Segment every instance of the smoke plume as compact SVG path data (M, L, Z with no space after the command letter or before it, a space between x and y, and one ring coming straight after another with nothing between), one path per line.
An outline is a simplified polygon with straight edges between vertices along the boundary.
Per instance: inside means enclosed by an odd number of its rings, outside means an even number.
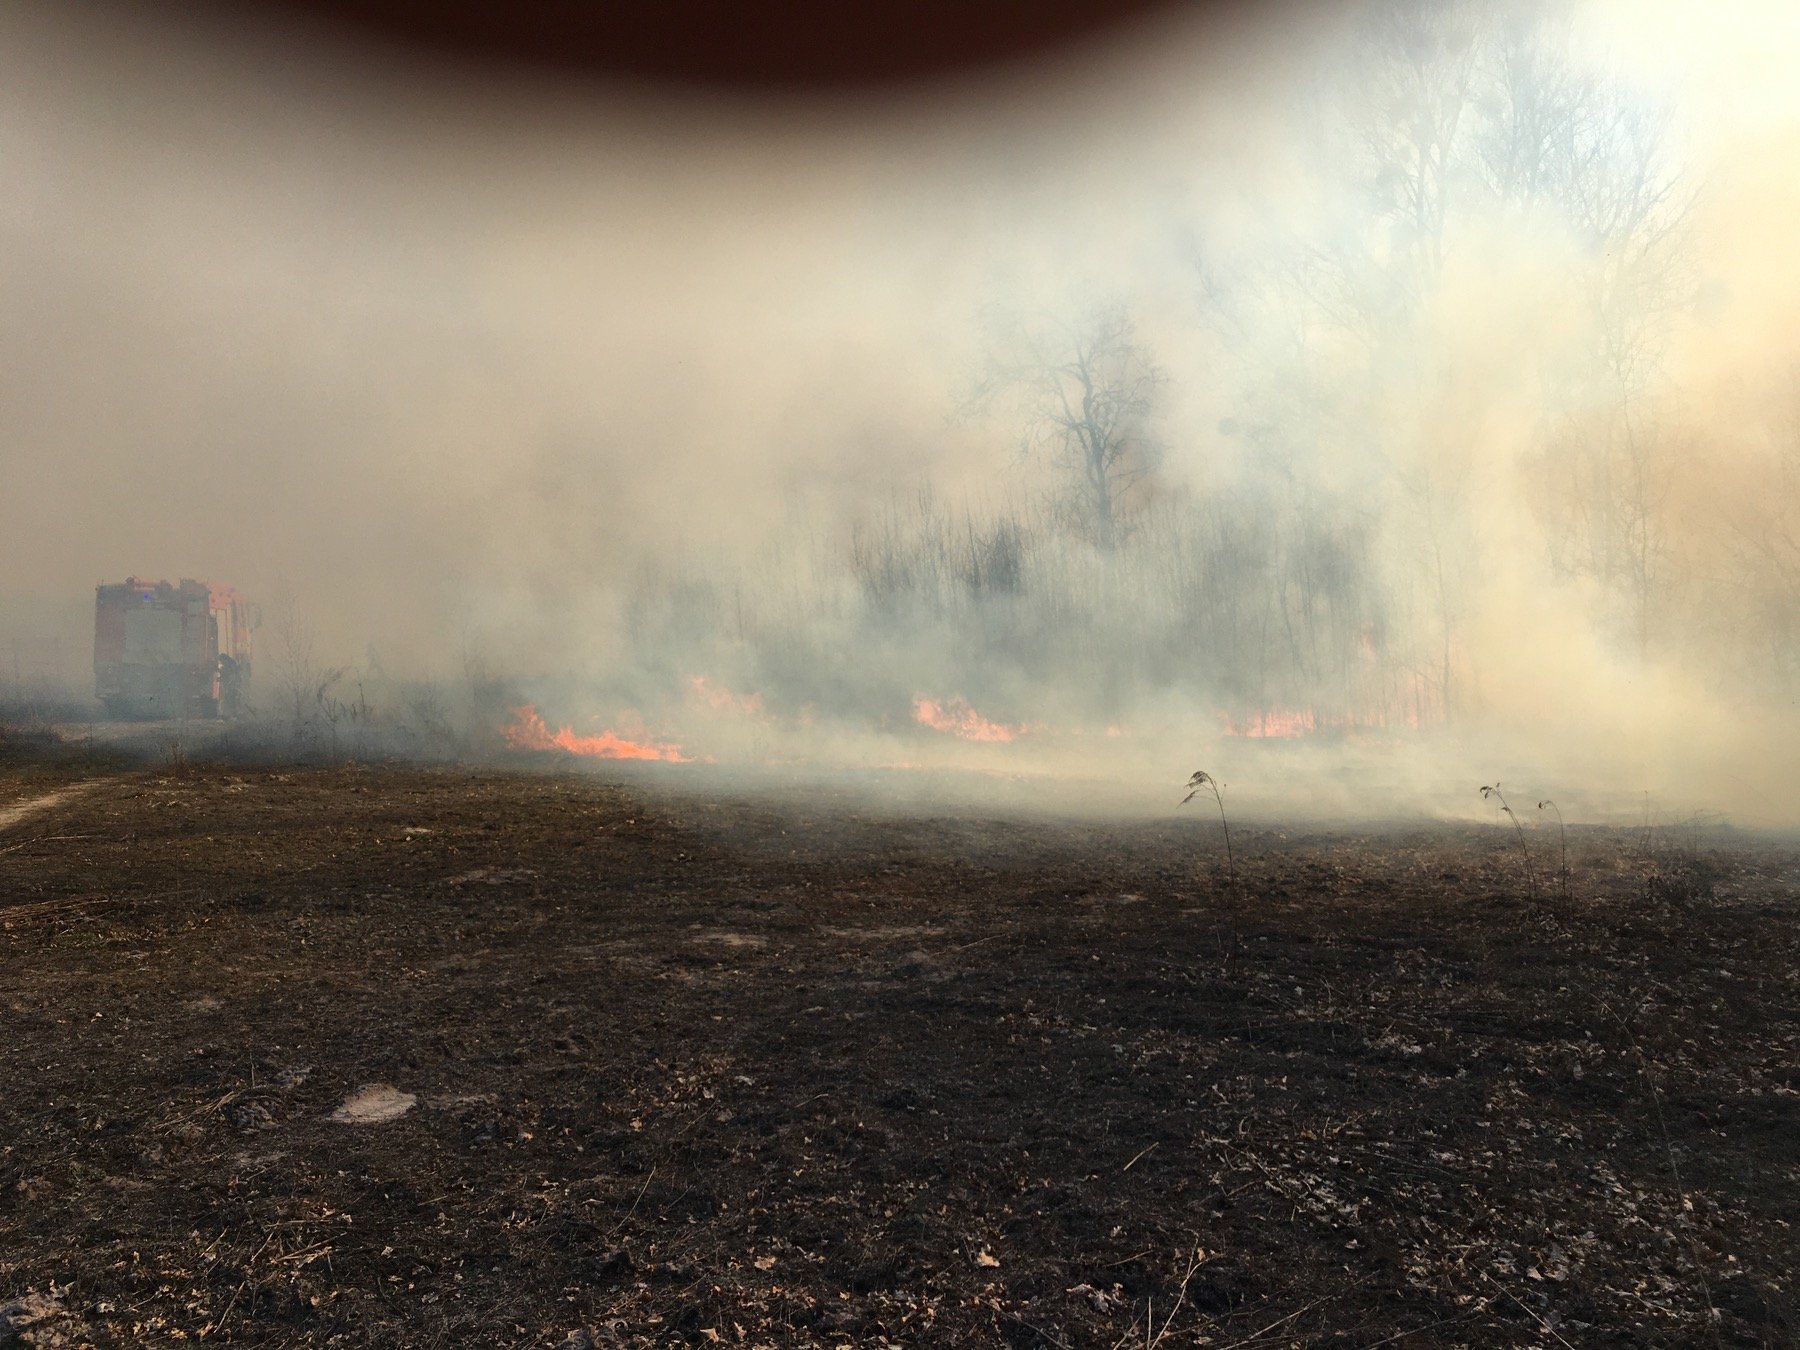
M1800 402L1790 322L1800 291L1791 245L1800 216L1800 26L1773 4L1700 20L1697 6L1456 1L1170 15L1027 61L860 93L743 93L490 72L356 44L336 30L180 24L139 9L17 3L0 16L0 316L0 687L87 692L92 585L133 574L227 581L262 602L255 699L273 721L304 722L299 675L335 670L370 718L420 719L545 745L655 744L669 760L993 774L1026 795L1076 783L1086 807L1155 808L1200 765L1251 811L1467 812L1495 776L1593 817L1707 811L1758 824L1796 822L1785 773L1800 743Z

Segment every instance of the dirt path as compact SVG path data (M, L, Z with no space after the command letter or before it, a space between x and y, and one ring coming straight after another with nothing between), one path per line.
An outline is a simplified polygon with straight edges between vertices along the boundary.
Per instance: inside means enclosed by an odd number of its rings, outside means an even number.
M90 780L22 801L9 806L0 806L0 830L5 830L42 811L60 802L118 780L110 777Z

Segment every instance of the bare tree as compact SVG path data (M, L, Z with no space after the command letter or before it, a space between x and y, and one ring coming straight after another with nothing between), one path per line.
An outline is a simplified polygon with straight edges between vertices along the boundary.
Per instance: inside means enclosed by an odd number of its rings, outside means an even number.
M1145 429L1166 378L1138 338L1126 308L1113 304L1073 322L1005 315L997 324L986 370L969 401L970 410L985 409L998 402L1013 400L1024 421L1023 445L1027 453L1050 453L1070 472L1073 502L1098 547L1109 552L1120 541L1133 490L1154 470L1161 450Z
M1552 212L1566 230L1576 255L1575 294L1587 298L1589 337L1585 353L1559 354L1557 402L1576 409L1552 428L1540 462L1552 484L1549 547L1559 569L1596 580L1625 608L1625 622L1640 653L1648 652L1667 580L1667 512L1679 452L1658 402L1666 333L1692 292L1686 226L1694 196L1667 157L1667 114L1619 85L1577 71L1541 38L1509 31L1499 47L1494 84L1499 94L1482 149L1488 180L1500 201L1525 212Z
M1458 248L1490 246L1498 223L1519 241L1563 240L1568 298L1588 311L1581 339L1545 354L1546 404L1565 410L1546 422L1540 464L1547 547L1560 570L1593 578L1613 598L1639 650L1649 649L1669 576L1666 518L1680 449L1657 402L1666 333L1691 292L1685 227L1692 197L1668 155L1667 113L1628 85L1585 67L1572 54L1563 0L1508 5L1491 0L1388 0L1370 12L1357 64L1321 114L1321 171L1336 175L1361 208L1315 239L1288 246L1276 287L1301 298L1303 318L1350 339L1391 401L1418 409L1427 429L1442 375L1430 299ZM1391 428L1398 494L1428 540L1418 594L1429 597L1442 641L1435 657L1440 696L1449 704L1456 609L1450 578L1477 575L1480 541L1464 509L1469 489L1431 439L1402 422ZM1289 399L1274 416L1291 418L1296 407L1330 407L1326 396ZM1343 378L1341 361L1321 366L1327 382Z
M1368 36L1368 69L1360 103L1365 111L1357 128L1368 195L1377 219L1386 222L1385 252L1393 302L1405 305L1423 298L1443 271L1447 227L1467 190L1467 141L1476 110L1471 107L1478 70L1479 9L1473 6L1404 0L1379 10Z
M1794 376L1788 406L1771 427L1768 447L1748 460L1748 472L1724 488L1717 538L1719 580L1707 593L1706 611L1693 626L1707 635L1705 640L1742 651L1745 658L1791 689L1800 689L1800 376Z

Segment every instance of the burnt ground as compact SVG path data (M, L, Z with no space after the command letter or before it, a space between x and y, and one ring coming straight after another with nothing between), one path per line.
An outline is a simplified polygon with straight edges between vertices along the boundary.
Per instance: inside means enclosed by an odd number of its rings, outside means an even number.
M1420 826L1372 832L1239 828L1240 893L1202 816L1128 825L898 815L822 790L772 800L708 800L698 765L685 788L592 775L342 768L121 773L0 833L0 1343L359 1345L1579 1346L1800 1345L1800 940L1800 848L1741 836L1696 845L1595 830L1572 835L1570 899L1529 899L1515 842L1502 829ZM24 777L0 764L0 804L95 771L65 764ZM347 1096L376 1084L404 1114L376 1124L333 1120Z

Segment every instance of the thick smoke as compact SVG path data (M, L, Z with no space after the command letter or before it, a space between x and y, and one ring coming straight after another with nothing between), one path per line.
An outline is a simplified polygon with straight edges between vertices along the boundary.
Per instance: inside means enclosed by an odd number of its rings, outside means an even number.
M1090 804L1155 805L1197 765L1224 776L1247 810L1465 811L1494 776L1589 816L1706 811L1791 824L1783 775L1800 731L1800 389L1793 372L1796 105L1785 76L1800 36L1773 11L1698 26L1684 7L1458 2L1273 10L1254 23L1177 22L987 78L825 104L500 79L353 52L328 34L178 30L132 11L15 4L0 21L4 380L0 682L12 693L85 686L92 583L133 573L227 580L263 602L256 697L271 725L316 735L307 692L335 672L333 715L492 738L518 702L579 737L609 730L726 763L946 767L1081 784Z

